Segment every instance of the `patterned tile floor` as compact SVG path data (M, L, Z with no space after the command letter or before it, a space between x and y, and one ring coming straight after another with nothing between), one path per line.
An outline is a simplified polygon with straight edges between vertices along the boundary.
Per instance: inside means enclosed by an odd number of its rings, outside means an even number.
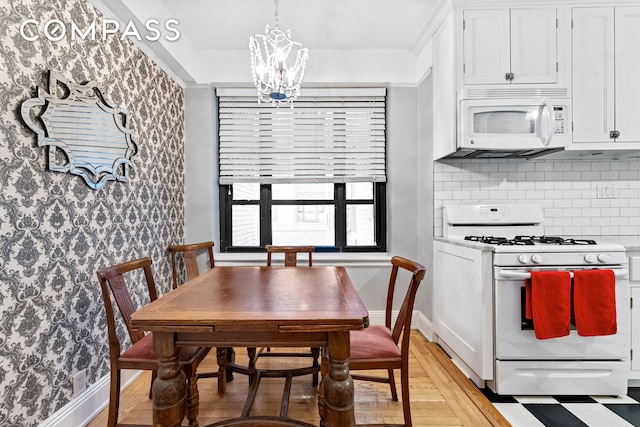
M500 396L496 395L487 388L481 390L493 404L514 427L619 427L640 426L640 387L629 388L627 396L610 397L606 396Z

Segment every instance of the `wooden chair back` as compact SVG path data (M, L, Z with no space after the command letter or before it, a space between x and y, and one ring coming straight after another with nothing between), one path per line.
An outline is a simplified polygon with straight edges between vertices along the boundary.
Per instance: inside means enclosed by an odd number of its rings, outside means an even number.
M424 278L426 269L423 265L405 258L394 256L391 261L392 263L392 269L388 288L385 313L385 326L392 330L392 336L395 343L400 347L403 357L408 356L410 331L415 297L420 283ZM412 274L410 282L395 322L392 326L392 316L394 297L396 286L396 281L399 269L404 269ZM402 336L402 343L398 342Z
M315 247L313 246L288 246L266 245L265 247L267 254L267 266L272 266L272 253L284 253L284 266L297 266L297 253L308 253L308 265L312 267L312 253Z
M112 356L119 357L121 350L121 345L116 332L116 326L115 311L110 297L110 293L112 294L129 334L132 343L135 343L144 337L144 331L136 329L132 329L130 320L132 315L137 309L134 304L128 287L124 277L125 274L139 269L143 270L144 275L149 294L150 301L157 300L157 295L154 278L151 269L152 260L148 257L143 258L118 264L113 266L98 270L97 274L102 291L106 315L110 348L110 352Z
M177 268L178 261L177 257L181 255L184 262L188 281L198 276L200 273L197 261L197 254L206 250L208 254L209 264L210 268L214 268L215 265L213 249L214 244L213 240L199 243L179 245L173 245L169 247L171 254L173 283L172 284L174 290L179 286Z

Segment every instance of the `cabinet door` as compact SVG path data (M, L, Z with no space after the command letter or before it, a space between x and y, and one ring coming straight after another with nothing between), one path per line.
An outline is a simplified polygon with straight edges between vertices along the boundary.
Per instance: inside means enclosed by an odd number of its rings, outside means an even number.
M455 73L454 43L454 18L452 12L446 19L441 27L435 35L433 41L433 130L433 159L437 160L456 151L456 120Z
M615 130L621 132L617 142L640 142L640 114L638 110L638 103L640 99L640 7L615 7L615 75L616 95Z
M607 7L600 8L573 8L572 13L573 26L572 35L572 55L573 67L572 72L573 94L573 142L605 142L610 141L609 132L614 129L614 104L615 100L614 85L614 9Z
M631 312L631 348L633 352L633 358L631 361L631 371L640 371L640 339L637 337L640 337L640 287L631 287L630 291L632 300L634 305Z
M493 318L492 302L493 294L491 253L438 241L434 241L434 272L433 285L434 329L439 342L444 342L464 363L475 375L462 368L475 382L474 376L482 380L494 379Z
M510 82L504 76L510 72L510 17L509 10L464 10L463 15L463 38L464 84L502 84Z
M513 75L512 83L555 83L557 79L557 8L538 8L534 9L511 9L511 71Z

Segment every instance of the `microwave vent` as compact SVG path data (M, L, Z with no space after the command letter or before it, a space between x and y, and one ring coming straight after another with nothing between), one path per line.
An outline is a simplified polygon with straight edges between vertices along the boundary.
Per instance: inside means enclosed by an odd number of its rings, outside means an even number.
M530 88L524 87L522 88L482 88L464 89L461 99L492 99L519 98L523 99L532 98L568 98L568 88Z
M562 151L563 147L559 147L555 148L514 150L473 150L464 148L452 153L445 157L447 159L501 159L510 158L531 159Z

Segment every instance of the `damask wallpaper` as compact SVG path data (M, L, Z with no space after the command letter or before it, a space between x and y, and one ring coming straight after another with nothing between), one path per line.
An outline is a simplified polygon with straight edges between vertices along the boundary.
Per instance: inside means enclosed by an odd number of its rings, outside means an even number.
M0 7L0 426L34 426L43 421L72 399L72 375L86 368L89 385L109 373L108 345L105 319L96 270L104 266L144 256L151 256L159 293L164 295L170 288L170 268L167 248L170 243L182 241L184 223L183 210L183 90L129 40L112 35L102 41L100 13L84 0L2 0ZM36 86L46 87L46 72L50 68L77 84L94 80L107 97L129 110L129 124L138 147L128 183L110 182L98 190L93 190L77 175L47 171L47 148L37 148L35 134L20 120L20 104L34 95ZM66 23L74 21L83 29L96 20L96 39L51 41L42 35L35 41L26 41L19 33L19 25L28 18L43 22L56 18ZM136 287L142 296L143 287Z

